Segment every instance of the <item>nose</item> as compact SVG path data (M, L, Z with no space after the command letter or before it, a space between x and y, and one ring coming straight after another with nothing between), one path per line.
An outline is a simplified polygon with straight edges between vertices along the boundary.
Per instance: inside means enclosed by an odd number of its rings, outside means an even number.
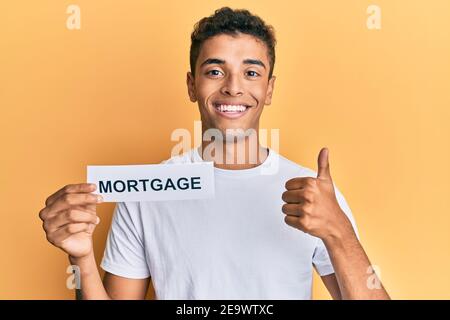
M230 96L241 96L243 93L243 89L242 84L238 76L236 75L229 75L224 82L221 91L222 94Z

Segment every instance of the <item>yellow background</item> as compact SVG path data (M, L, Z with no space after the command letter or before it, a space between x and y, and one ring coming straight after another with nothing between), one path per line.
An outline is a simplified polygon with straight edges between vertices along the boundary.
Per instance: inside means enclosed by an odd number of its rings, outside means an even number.
M0 135L1 139L0 176L1 214L0 299L72 299L74 294L66 286L68 260L63 253L46 242L38 215L46 197L65 184L85 181L86 165L155 163L167 158L175 142L170 141L170 133L177 128L193 129L193 121L199 119L197 106L189 102L185 85L191 31L194 23L223 5L249 9L276 27L278 41L275 74L277 78L273 104L263 112L261 128L280 128L280 153L298 163L316 169L316 155L322 146L329 146L332 175L353 210L364 246L374 264L380 267L382 280L394 299L450 299L450 207L449 203L450 159L449 143L450 131L450 0L306 1L86 1L31 1L2 1L0 8ZM112 204L101 204L97 210L102 220L94 236L97 261L101 259L111 218ZM81 7L81 30L66 29L66 8L71 2ZM380 5L382 12L382 30L368 30L366 9L371 4ZM314 298L329 298L319 278L315 275Z

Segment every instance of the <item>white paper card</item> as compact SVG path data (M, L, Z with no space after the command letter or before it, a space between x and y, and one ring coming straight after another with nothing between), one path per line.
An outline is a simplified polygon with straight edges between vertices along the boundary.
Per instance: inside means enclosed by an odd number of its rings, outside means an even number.
M96 184L97 188L93 193L102 195L104 202L149 201L183 200L194 199L214 198L214 169L213 162L197 162L199 163L177 164L126 165L110 166L87 166L87 183L92 183Z

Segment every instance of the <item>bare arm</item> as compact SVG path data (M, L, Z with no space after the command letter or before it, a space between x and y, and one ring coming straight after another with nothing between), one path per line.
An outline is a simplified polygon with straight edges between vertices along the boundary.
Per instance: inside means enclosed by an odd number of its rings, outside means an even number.
M335 276L341 293L342 299L391 299L380 281L372 270L370 262L362 246L356 236L353 232L349 232L345 238L335 238L325 239L324 242L328 252L335 271ZM377 283L373 286L369 286L370 277L374 277Z
M89 254L91 255L81 258L69 257L71 264L78 266L80 271L81 287L77 295L77 298L85 300L108 300L112 299L116 300L141 300L145 299L149 283L150 278L142 279L131 279L118 276L106 272L102 281L96 264L94 254Z
M144 300L146 297L150 282L150 278L142 279L131 279L118 276L114 275L110 273L106 272L103 280L104 286L109 295L112 299L121 300Z
M338 282L337 281L335 274L334 273L329 275L323 276L321 278L324 284L331 296L334 300L341 300L342 298Z
M90 300L90 299L101 300L107 300L111 299L104 287L99 273L93 253L92 253L84 257L78 258L69 256L69 260L71 264L77 266L79 269L80 274L79 275L81 282L81 288L77 292L77 299Z

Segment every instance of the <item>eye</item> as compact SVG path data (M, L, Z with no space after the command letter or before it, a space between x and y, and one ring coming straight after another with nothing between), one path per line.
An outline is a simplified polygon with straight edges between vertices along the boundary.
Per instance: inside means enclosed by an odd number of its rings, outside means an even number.
M249 70L251 71L247 71L247 75L251 77L256 77L260 76L259 73L255 72L257 71Z
M206 75L210 75L215 77L217 76L219 76L223 73L222 72L216 69L214 69L209 71L208 72L207 70Z

